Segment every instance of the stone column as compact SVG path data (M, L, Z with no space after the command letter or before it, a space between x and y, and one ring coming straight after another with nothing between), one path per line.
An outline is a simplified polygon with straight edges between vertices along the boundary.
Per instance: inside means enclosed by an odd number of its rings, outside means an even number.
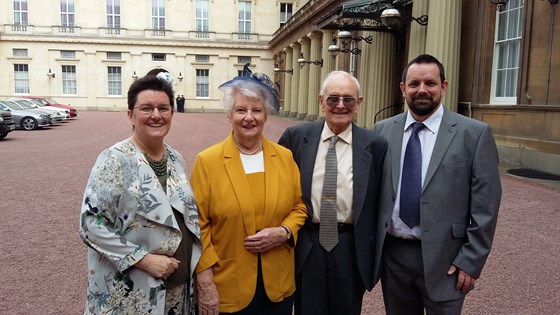
M307 97L307 115L306 119L310 121L314 121L318 118L319 110L318 98L319 92L319 88L321 76L321 72L322 66L318 65L309 64L309 75ZM309 59L311 61L320 60L324 61L321 55L321 40L322 36L321 32L313 32L306 35L311 39Z
M358 78L362 88L362 93L364 100L359 111L357 124L366 128L372 128L377 113L377 121L391 116L391 111L386 108L395 103L395 89L399 87L395 75L394 66L396 62L396 38L392 33L384 32L364 32L363 37L373 35L373 43L369 45L365 43L362 46L362 51Z
M299 84L300 87L304 87L298 90L298 95L297 102L298 100L297 114L296 118L302 120L306 118L307 114L307 107L308 95L309 91L307 90L309 79L309 72L311 65L309 64L304 64L304 66L300 67ZM304 37L298 40L301 46L301 53L303 54L303 58L308 61L310 60L310 38ZM300 58L299 54L297 58Z
M296 117L298 112L298 106L297 108L299 92L300 68L297 62L301 51L301 45L298 43L294 43L290 45L292 53L293 76L291 82L290 107L289 117Z
M322 46L323 66L321 69L321 76L319 84L319 93L321 85L325 79L328 74L336 69L336 57L333 58L331 54L329 53L328 48L332 43L333 38L336 34L337 30L331 31L325 30L322 35ZM316 97L316 102L318 110L318 118L324 118L324 112L320 110L320 105L318 99L318 94Z
M444 65L446 78L450 84L445 97L441 100L449 110L457 112L458 95L459 73L460 47L461 5L461 1L435 0L431 0L428 13L429 19L426 43L426 53L433 55Z
M427 26L421 25L412 20L410 28L410 34L408 44L408 57L407 62L413 59L419 55L425 53L426 41L427 33ZM416 0L413 2L412 13L412 17L419 17L423 15L428 15L428 8L429 0ZM429 23L431 23L431 17L429 17Z
M284 95L283 100L284 104L284 108L282 116L288 116L292 109L292 103L290 98L292 94L292 80L293 74L288 73L284 72ZM284 49L285 55L285 59L284 70L288 70L293 69L293 57L292 48L288 47Z

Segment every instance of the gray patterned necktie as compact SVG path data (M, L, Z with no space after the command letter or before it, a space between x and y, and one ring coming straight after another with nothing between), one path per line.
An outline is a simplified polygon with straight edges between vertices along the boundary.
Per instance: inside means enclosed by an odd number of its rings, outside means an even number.
M338 244L337 211L337 207L336 203L337 199L336 193L338 165L335 145L338 140L338 136L335 135L330 138L330 144L327 152L326 159L324 180L323 189L321 197L320 214L320 220L319 239L320 243L328 253Z

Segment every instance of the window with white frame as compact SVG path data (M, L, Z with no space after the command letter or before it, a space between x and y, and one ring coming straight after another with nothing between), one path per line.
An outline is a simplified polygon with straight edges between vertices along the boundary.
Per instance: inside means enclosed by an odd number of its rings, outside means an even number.
M196 10L195 8L196 14L196 31L199 32L208 32L209 30L209 0L196 0Z
M27 26L28 24L28 7L27 0L13 0L14 25L18 25Z
M152 30L165 30L165 0L152 0Z
M121 60L122 58L122 53L120 52L107 52L107 59L116 60Z
M248 37L251 32L251 1L238 1L238 32L243 34L240 34L240 38L249 39Z
M252 60L251 56L238 56L237 59L238 59L237 62L239 64L244 64L242 65L249 63L251 63Z
M517 100L517 85L519 74L519 66L521 54L521 43L523 27L524 0L510 0L501 12L497 12L497 17L495 38L493 68L492 77L492 89L490 102L494 104L516 104Z
M209 61L209 56L207 55L195 55L195 62L200 63L208 63Z
M196 97L209 97L209 70L207 69L196 69Z
M293 4L291 3L280 3L280 24L281 26L285 24L291 17L293 13Z
M76 70L76 66L72 65L63 65L62 68L62 85L63 89L62 94L67 95L76 95L77 93L77 83Z
M26 49L21 49L13 48L13 56L16 57L28 57L28 50Z
M14 79L15 93L18 94L25 93L29 93L29 78L28 65L26 64L14 64Z
M121 25L120 6L120 0L107 0L106 4L107 24L107 28L110 29L120 29Z
M75 25L75 15L74 0L60 0L60 9L61 25L61 29L64 33L64 31L73 32L73 29Z
M74 51L61 51L61 58L75 59L76 57L76 52Z
M121 96L122 94L122 82L121 67L115 66L109 66L108 69L108 95L113 96Z

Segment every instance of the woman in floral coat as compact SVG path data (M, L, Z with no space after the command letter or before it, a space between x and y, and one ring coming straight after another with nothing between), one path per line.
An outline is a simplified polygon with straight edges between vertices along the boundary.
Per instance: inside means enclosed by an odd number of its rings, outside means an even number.
M84 314L194 314L193 295L193 272L201 253L200 231L196 204L187 176L183 157L163 141L170 128L173 114L173 91L168 82L154 76L147 76L134 82L128 92L128 116L132 126L132 137L114 145L100 154L93 168L86 187L81 212L81 237L88 246L88 288Z

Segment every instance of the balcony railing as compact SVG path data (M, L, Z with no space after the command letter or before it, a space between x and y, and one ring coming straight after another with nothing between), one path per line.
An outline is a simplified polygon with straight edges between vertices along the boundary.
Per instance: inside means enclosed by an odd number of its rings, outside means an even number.
M17 24L12 24L11 27L12 31L17 32L27 32L27 25Z

